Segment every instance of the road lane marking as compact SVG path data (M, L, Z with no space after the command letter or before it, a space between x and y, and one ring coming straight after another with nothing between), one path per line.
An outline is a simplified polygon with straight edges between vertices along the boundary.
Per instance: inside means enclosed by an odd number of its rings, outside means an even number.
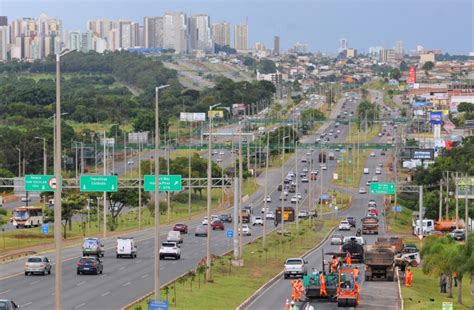
M142 262L142 260L138 260L134 263L137 264L138 264Z
M76 306L75 305L75 309L77 309L82 307L86 304L85 303L81 303L83 304L80 304Z
M78 286L80 286L86 283L87 282L83 281L82 282L75 284Z
M108 291L102 294L100 295L103 297L104 297L110 294L110 291Z
M99 278L102 278L106 276L107 275L100 275Z
M162 266L164 267L160 267L160 270L162 270L166 267Z
M141 278L143 279L149 276L148 274L144 274L146 275L142 275ZM161 269L161 268L160 267L160 269Z
M118 269L121 270L122 270L126 268L127 267L123 266Z
M0 292L0 295L3 294L10 292L12 290L5 290L7 291Z
M26 307L32 304L32 302L29 302L20 306L22 308Z
M29 284L32 285L36 284L40 282L39 280L35 281L34 281Z
M131 284L130 282L126 282L128 283L125 283L121 286L125 287Z

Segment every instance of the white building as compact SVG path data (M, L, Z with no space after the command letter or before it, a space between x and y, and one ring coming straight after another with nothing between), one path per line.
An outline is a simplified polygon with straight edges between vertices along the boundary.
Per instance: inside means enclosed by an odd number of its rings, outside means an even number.
M156 16L158 17L144 17L144 24L143 28L144 34L143 32L144 47L149 48L163 48L163 17Z
M195 50L201 50L207 52L213 51L213 44L211 38L211 34L210 19L207 14L197 14L190 17L188 25L189 33L190 49Z
M186 14L181 12L166 12L163 18L163 30L164 34L163 39L163 48L168 49L174 49L176 53L187 53L188 49L187 22Z
M211 36L213 43L217 44L221 46L229 46L231 45L230 30L230 24L227 22L223 22L221 23L217 23L212 25L211 30Z
M6 61L7 59L7 52L8 52L10 48L10 43L9 45L10 40L9 35L10 31L8 26L0 26L0 61Z
M239 25L235 25L234 38L234 48L239 51L244 51L248 50L248 24L237 24Z

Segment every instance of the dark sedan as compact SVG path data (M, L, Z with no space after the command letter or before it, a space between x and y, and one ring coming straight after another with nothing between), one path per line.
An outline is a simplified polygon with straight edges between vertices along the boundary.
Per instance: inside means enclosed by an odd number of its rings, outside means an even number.
M188 232L188 226L185 224L177 223L179 224L175 224L173 228L173 231L178 231L182 233L187 234Z
M221 214L219 217L219 219L223 222L225 222L232 223L232 216L229 214Z
M218 220L215 220L211 222L211 226L213 230L223 230L225 229L224 224L222 221Z
M90 256L91 257L82 257L77 264L77 274L84 274L88 273L95 274L102 274L103 272L103 265L99 258Z

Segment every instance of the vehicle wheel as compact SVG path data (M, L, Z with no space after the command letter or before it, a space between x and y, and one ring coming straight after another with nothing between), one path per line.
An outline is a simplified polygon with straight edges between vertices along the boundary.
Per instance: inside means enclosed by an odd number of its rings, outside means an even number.
M344 302L342 300L338 300L337 302L337 306L340 307L344 307Z
M77 271L77 275L80 275L81 274L80 271Z
M48 271L49 276L51 273L51 267Z
M100 274L103 274L103 269L101 269Z
M116 258L118 259L120 257L119 254L116 254Z
M99 271L97 269L95 272L95 275L98 275L99 273Z
M177 258L178 261L180 259L180 255L178 255Z
M370 279L370 277L369 276L365 276L365 281L369 281Z
M164 257L160 255L159 259L162 260L163 258Z
M46 270L44 269L42 273L43 276L47 275L46 274Z
M195 236L198 236L198 234L195 234Z
M30 274L27 272L25 272L25 276L28 276Z
M137 258L137 254L135 253L133 257L136 258Z
M286 274L284 274L284 279L288 279L288 275Z

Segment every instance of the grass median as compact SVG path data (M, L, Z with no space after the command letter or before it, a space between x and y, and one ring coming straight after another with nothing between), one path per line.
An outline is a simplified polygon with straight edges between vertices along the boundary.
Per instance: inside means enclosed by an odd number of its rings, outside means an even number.
M261 238L249 244L244 246L244 267L231 267L231 255L226 255L213 260L213 282L209 283L204 281L205 268L199 268L174 282L167 285L161 290L161 299L169 301L169 309L234 309L251 295L260 287L276 275L282 270L284 261L289 257L298 257L314 247L325 238L338 221L334 219L320 221L313 221L311 227L307 220L303 221L298 233L293 224L285 226L291 231L291 236L284 237L273 232L267 235L267 248L263 250ZM148 308L149 295L140 302L129 307L130 310L144 310ZM288 283L288 298L291 294L290 282Z
M349 187L358 188L362 175L364 167L369 155L369 150L364 149L358 153L353 148L351 161L349 156L349 152L342 153L342 160L338 160L339 162L336 167L336 172L338 176L338 179L332 181L333 185L341 186L345 186Z
M361 127L360 131L357 125L358 124L351 124L351 134L346 137L345 143L351 143L355 144L355 148L357 143L367 143L371 141L376 137L377 137L378 133L381 132L381 127L380 123L374 123L376 124L372 124L372 126L368 127L367 133L365 132L363 123L362 125L361 123Z

